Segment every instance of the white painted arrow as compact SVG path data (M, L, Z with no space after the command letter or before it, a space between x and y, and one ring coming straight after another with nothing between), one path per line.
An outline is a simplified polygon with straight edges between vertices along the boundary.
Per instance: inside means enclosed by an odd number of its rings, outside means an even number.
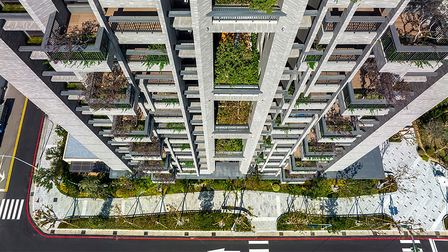
M226 251L225 248L220 248L222 249L211 250L207 252L239 252L241 251L230 251L228 250Z

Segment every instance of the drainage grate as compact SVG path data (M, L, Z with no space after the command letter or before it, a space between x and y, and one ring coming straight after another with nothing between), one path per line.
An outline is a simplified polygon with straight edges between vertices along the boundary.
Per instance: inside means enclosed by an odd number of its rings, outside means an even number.
M144 232L144 235L147 236L148 234L148 232Z
M283 232L279 232L279 236L283 236L284 235Z
M55 230L51 230L50 233L53 234L55 233Z
M342 232L342 236L346 236L346 232Z
M83 235L87 234L86 233L86 230L82 230L81 233Z
M117 235L117 231L113 231L113 235Z
M311 236L315 236L315 232L311 232Z
M216 236L216 233L214 232L211 233L212 236Z
M58 200L58 198L54 198L53 201L53 202L57 202Z
M34 196L34 192L30 192L30 196Z
M439 237L440 237L440 232L439 231L435 231L436 236Z
M375 231L372 231L373 235L376 236L379 234Z
M185 232L184 235L185 236L189 236L189 232Z

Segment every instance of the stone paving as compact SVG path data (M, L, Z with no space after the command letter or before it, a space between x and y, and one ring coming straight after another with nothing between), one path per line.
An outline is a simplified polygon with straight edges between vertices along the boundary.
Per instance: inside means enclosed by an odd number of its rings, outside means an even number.
M414 228L420 227L427 231L444 230L443 219L447 211L446 195L447 189L447 171L442 166L429 162L425 162L418 156L415 144L409 144L409 140L398 143L392 143L381 146L384 167L386 172L393 172L396 176L400 188L397 192L372 196L363 196L355 198L323 198L314 200L301 197L294 197L287 194L279 193L249 191L234 193L235 192L212 191L160 196L148 196L136 198L90 199L81 198L75 199L63 195L55 188L47 192L45 189L33 186L34 192L30 200L31 210L40 209L43 205L52 206L58 217L83 217L99 215L112 216L119 214L132 215L166 212L170 209L185 210L221 210L223 206L230 206L237 207L235 212L242 208L247 209L254 215L251 219L256 231L276 231L276 219L282 214L293 209L329 215L386 214L390 215L397 221L414 223ZM47 144L43 149L54 146L57 140L53 132L50 136ZM48 161L42 158L39 167L45 167L49 165ZM46 128L52 125L48 123Z

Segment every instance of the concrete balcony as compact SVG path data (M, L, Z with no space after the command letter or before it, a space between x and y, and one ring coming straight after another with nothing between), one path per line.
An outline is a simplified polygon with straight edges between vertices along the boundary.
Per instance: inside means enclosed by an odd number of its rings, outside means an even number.
M342 131L338 132L329 130L326 122L325 118L322 118L316 126L316 137L318 140L318 142L327 143L335 143L348 144L353 142L356 140L357 136L363 135L364 133L359 127L358 123L353 123L351 126L352 130L348 131Z
M159 21L158 16L109 16L108 18L109 24L120 44L164 44L166 39L162 32L161 26Z
M346 116L350 115L363 116L380 116L388 114L393 107L393 106L389 104L386 100L382 99L356 99L351 83L349 83L338 96L340 111L341 115Z
M376 35L376 32L379 27L385 20L385 16L354 16L344 32L344 34L341 38L339 42L341 44L370 44ZM319 44L328 44L333 36L334 30L338 21L339 23L339 17L334 17L327 15L321 27L320 28L317 36Z
M398 34L395 25L391 25L387 32L383 36L380 44L375 45L373 50L379 71L382 72L389 72L398 74L403 77L407 73L420 73L422 74L435 72L441 65L440 61L447 59L448 53L448 45L437 45L437 44L425 46L406 45L402 45Z

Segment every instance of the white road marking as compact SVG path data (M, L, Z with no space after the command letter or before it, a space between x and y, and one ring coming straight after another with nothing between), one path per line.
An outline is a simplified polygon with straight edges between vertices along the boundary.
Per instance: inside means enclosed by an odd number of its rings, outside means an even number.
M17 220L19 220L21 216L21 214L23 207L24 203L24 199L23 198L20 202L20 204L16 219Z
M13 199L12 198L11 203L9 207L8 216L7 214L7 219L11 219L11 214L13 210L14 202L15 204L15 199Z
M2 219L5 219L6 217L7 212L10 200L11 199L6 199L5 207L2 217Z
M435 242L435 240L433 239L429 239L429 241L431 248L432 252L438 252Z
M249 252L269 252L269 249L249 249Z
M18 200L17 198L16 203L14 207L13 213L12 214L11 219L15 219L15 215L16 216L19 203L19 198Z
M257 240L253 241L248 241L249 244L269 244L269 241L260 241Z
M0 216L1 216L5 203L5 199L2 199L0 205Z
M412 244L413 243L412 240L400 240L400 243L405 244ZM420 244L420 241L418 240L414 240L415 245L416 244Z

